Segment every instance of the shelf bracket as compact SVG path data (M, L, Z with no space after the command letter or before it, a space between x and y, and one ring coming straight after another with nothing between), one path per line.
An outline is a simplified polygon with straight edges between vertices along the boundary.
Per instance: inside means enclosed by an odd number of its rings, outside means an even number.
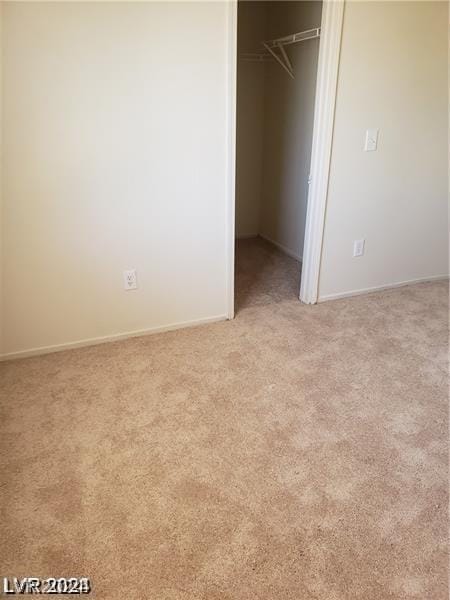
M294 80L294 76L292 66L283 48L282 53L283 58L279 56L269 44L265 42L263 42L264 47L267 49L274 58L282 67L289 75ZM285 56L287 59L287 64L283 59ZM282 47L277 45L277 47L281 49Z

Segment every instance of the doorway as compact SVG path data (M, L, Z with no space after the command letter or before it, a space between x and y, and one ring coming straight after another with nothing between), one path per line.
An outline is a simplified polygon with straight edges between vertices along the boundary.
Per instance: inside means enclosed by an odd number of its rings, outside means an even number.
M300 301L315 304L318 296L319 275L331 149L344 4L341 0L334 1L260 2L239 0L230 14L232 36L230 51L230 143L229 280L230 318L243 307L256 303L298 299L301 272Z
M255 304L294 300L299 298L311 155L322 5L319 1L259 1L239 0L238 7L237 53L236 208L236 310Z

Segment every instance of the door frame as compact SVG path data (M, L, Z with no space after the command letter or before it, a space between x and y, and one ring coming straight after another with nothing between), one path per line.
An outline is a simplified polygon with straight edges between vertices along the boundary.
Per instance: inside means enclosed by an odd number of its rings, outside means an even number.
M226 217L226 252L227 256L226 267L226 311L228 319L233 319L235 314L234 298L235 280L235 219L236 165L236 139L237 91L237 34L238 0L228 0L227 8L228 12L227 17L228 44L227 57L227 81L226 112L227 146L226 187L227 208Z
M304 303L314 304L318 301L320 268L322 253L333 135L339 63L345 0L323 0L315 101L312 148L304 245L303 250L302 273L299 299ZM234 318L235 223L235 180L236 158L236 104L237 58L237 0L229 0L228 5L227 108L227 215L227 315L229 319Z

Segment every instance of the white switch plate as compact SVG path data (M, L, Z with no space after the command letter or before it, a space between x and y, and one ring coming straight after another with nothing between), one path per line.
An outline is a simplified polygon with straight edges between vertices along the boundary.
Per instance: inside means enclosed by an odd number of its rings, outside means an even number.
M125 270L123 273L124 285L124 289L126 290L130 290L137 289L137 276L135 268L130 270Z
M353 257L358 257L363 256L364 252L365 242L364 238L359 240L355 240L353 246Z
M366 132L364 151L376 151L377 149L378 136L379 130L377 129L368 129Z

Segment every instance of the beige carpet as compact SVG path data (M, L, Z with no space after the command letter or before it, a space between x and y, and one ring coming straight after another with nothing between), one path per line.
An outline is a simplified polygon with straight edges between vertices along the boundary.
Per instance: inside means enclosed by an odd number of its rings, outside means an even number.
M278 290L265 290L263 301L257 291L266 285L246 272L255 260L264 268L262 256L252 248L240 260L240 307L236 320L9 363L1 364L1 495L0 576L90 576L93 586L92 598L108 600L447 600L447 571L447 292L447 283L425 284L309 307L296 301L298 283L285 286L286 298ZM286 258L286 271L297 273L297 264Z
M297 300L299 296L300 284L301 264L278 250L275 246L261 238L256 238L238 240L236 250L236 294L235 309L237 313L243 308L292 300Z

